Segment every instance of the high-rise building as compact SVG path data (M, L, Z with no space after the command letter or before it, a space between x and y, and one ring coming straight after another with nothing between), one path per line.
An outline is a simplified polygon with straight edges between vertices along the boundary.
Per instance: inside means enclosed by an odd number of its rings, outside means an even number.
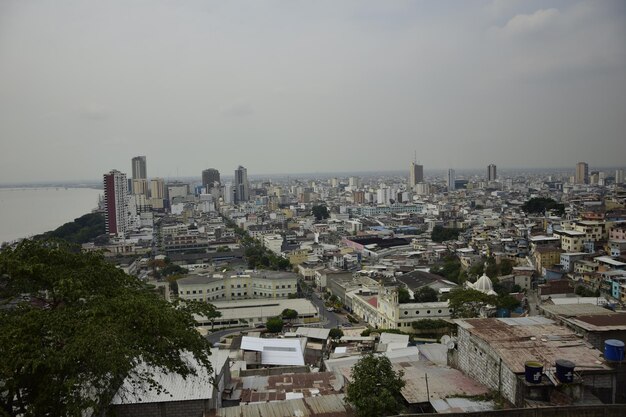
M449 169L448 172L448 191L454 191L455 189L455 180L456 182L455 170L453 169Z
M615 176L615 182L616 184L620 184L624 183L624 170L622 169L616 169Z
M235 199L234 203L237 204L249 201L249 183L247 173L247 169L240 165L235 171L235 188L234 195Z
M120 172L116 170L113 170L108 173L103 175L104 195L105 221L106 233L110 235L114 235L122 237L126 235L129 230L130 223L128 203L128 191L126 174Z
M202 171L202 184L206 189L208 194L213 187L219 187L220 183L220 174L218 170L210 168Z
M423 170L423 166L418 164L415 162L411 162L409 176L409 188L414 189L417 184L424 182Z
M150 194L151 198L160 199L164 199L165 197L165 187L164 180L161 178L153 178L150 182Z
M488 181L495 181L497 178L497 168L495 164L491 164L489 165L488 166Z
M588 184L589 182L589 171L588 164L585 162L579 162L576 166L575 183L578 184Z
M143 195L147 196L148 194L148 180L146 179L133 179L132 182L132 194L137 195Z
M137 156L132 159L132 179L147 179L147 173L146 156Z

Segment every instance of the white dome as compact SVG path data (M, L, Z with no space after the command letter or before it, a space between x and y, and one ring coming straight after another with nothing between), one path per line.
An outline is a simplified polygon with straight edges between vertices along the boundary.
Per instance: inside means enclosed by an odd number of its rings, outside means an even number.
M493 285L491 279L485 274L483 274L473 285L474 289L484 293L486 294L490 294L494 293L493 289Z

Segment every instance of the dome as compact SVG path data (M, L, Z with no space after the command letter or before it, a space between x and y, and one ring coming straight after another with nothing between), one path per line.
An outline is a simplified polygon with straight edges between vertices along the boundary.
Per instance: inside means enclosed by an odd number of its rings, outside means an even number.
M491 295L496 294L493 290L493 285L491 279L485 274L484 274L473 284L473 288L478 291Z

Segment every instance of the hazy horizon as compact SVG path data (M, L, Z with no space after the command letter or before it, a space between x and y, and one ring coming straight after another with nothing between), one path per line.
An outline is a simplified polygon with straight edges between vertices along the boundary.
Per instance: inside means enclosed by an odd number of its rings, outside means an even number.
M426 169L482 169L488 165L564 169L584 160L592 168L623 165L626 143L626 1L509 0L441 1L225 1L77 2L62 0L31 2L8 0L0 3L0 183L63 182L82 177L94 181L113 168L130 174L132 156L147 155L148 177L197 177L204 168L217 168L223 175L243 164L252 176L361 171L368 166L375 172L406 171L415 154Z

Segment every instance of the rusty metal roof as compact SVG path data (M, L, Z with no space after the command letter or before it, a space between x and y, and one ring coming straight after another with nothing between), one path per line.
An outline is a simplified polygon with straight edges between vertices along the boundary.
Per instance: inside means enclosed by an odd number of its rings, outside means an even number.
M307 417L311 416L320 417L351 417L355 415L349 405L344 401L344 395L329 395L324 396L256 404L252 404L221 408L216 410L216 416L223 417L294 417L292 416Z
M626 330L626 314L622 313L608 313L610 314L594 315L584 315L573 317L567 320L569 322L588 331L597 331L599 332L603 331Z

